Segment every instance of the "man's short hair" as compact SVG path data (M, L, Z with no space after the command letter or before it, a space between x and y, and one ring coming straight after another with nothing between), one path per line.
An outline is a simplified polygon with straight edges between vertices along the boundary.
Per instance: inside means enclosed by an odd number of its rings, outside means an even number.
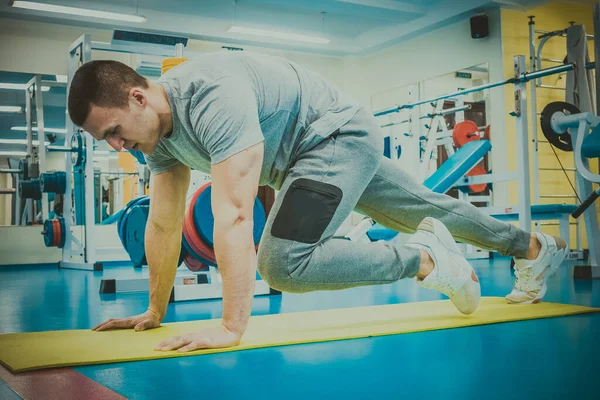
M136 87L148 88L147 80L130 67L118 61L102 60L86 62L76 72L70 86L68 98L68 112L73 123L77 126L82 126L87 119L92 105L107 108L124 108L128 106L128 93L131 88Z

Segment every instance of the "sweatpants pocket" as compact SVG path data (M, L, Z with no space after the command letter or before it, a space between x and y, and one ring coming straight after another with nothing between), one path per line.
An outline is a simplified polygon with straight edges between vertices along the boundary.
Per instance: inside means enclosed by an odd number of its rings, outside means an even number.
M341 189L333 185L304 178L300 178L292 183L285 194L280 208L273 223L271 234L275 237L310 244L318 242L330 223L343 197L343 193Z

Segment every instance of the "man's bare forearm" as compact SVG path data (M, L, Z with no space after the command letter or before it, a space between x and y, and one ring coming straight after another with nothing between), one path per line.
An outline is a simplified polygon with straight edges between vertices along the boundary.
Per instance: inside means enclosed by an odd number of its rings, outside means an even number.
M161 228L149 221L145 238L146 255L149 267L149 279L150 301L149 309L158 314L161 320L164 318L172 288L174 283L181 246L181 230L171 226L167 229Z
M253 228L252 221L245 220L228 227L215 227L215 247L219 268L223 281L223 325L232 332L242 335L246 329L251 312L255 288L257 261L256 252L253 242Z

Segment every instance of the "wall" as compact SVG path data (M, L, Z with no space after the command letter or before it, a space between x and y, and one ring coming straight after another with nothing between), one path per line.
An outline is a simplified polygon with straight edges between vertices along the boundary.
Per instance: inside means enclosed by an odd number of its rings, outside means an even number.
M526 12L520 12L503 10L502 14L503 50L505 55L504 62L505 78L511 77L513 68L513 55L518 54L525 55L529 64L529 34L528 15L535 15L536 30L549 31L564 29L569 26L570 21L585 25L587 33L593 33L593 6L570 3L555 2ZM572 195L573 191L556 157L549 144L540 142L538 150L540 168L554 168L558 170L539 172L540 195L567 194ZM549 40L543 50L543 57L562 60L566 55L566 38L557 37ZM565 91L537 88L537 112L541 112L548 103L556 101L565 101ZM508 148L513 148L516 144L516 136L514 119L507 116L507 142ZM573 154L555 150L564 168L574 168ZM566 75L554 75L543 79L543 84L564 87ZM512 86L505 86L505 107L508 112L514 108ZM574 204L576 199L548 198L540 198L540 204L563 203ZM518 192L516 183L511 182L509 188L510 204L518 204ZM558 226L542 226L541 230L546 233L558 235ZM516 170L516 159L510 159L509 170ZM542 133L538 117L538 140L545 140ZM567 171L569 179L575 185L575 172ZM572 246L575 246L575 226L572 224ZM547 68L558 64L545 62L542 67ZM583 229L583 247L588 246ZM593 55L593 40L588 45ZM530 158L533 151L530 145ZM533 181L532 183L532 200L533 198ZM540 41L536 40L536 47Z
M440 76L466 68L486 63L489 69L489 81L498 81L502 79L504 74L501 40L501 27L500 12L489 13L490 35L486 39L471 39L469 19L465 19L456 23L363 58L350 57L345 60L344 88L373 111L403 103L406 99L407 86L422 81L431 81ZM506 125L504 101L504 92L501 88L489 90L491 113L493 144L491 166L494 171L503 171L506 167L506 143L503 133ZM507 204L508 198L500 183L495 193L495 204Z

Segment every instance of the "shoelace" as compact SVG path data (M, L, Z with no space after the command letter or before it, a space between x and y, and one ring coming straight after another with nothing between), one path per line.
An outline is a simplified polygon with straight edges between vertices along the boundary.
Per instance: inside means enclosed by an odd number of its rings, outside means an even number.
M532 291L539 290L540 282L535 280L534 273L533 269L529 266L522 269L515 269L515 274L517 278L515 284L516 288L522 291Z
M441 277L438 281L438 289L445 294L454 295L454 291L456 290L455 285L450 282L447 278L448 277Z

